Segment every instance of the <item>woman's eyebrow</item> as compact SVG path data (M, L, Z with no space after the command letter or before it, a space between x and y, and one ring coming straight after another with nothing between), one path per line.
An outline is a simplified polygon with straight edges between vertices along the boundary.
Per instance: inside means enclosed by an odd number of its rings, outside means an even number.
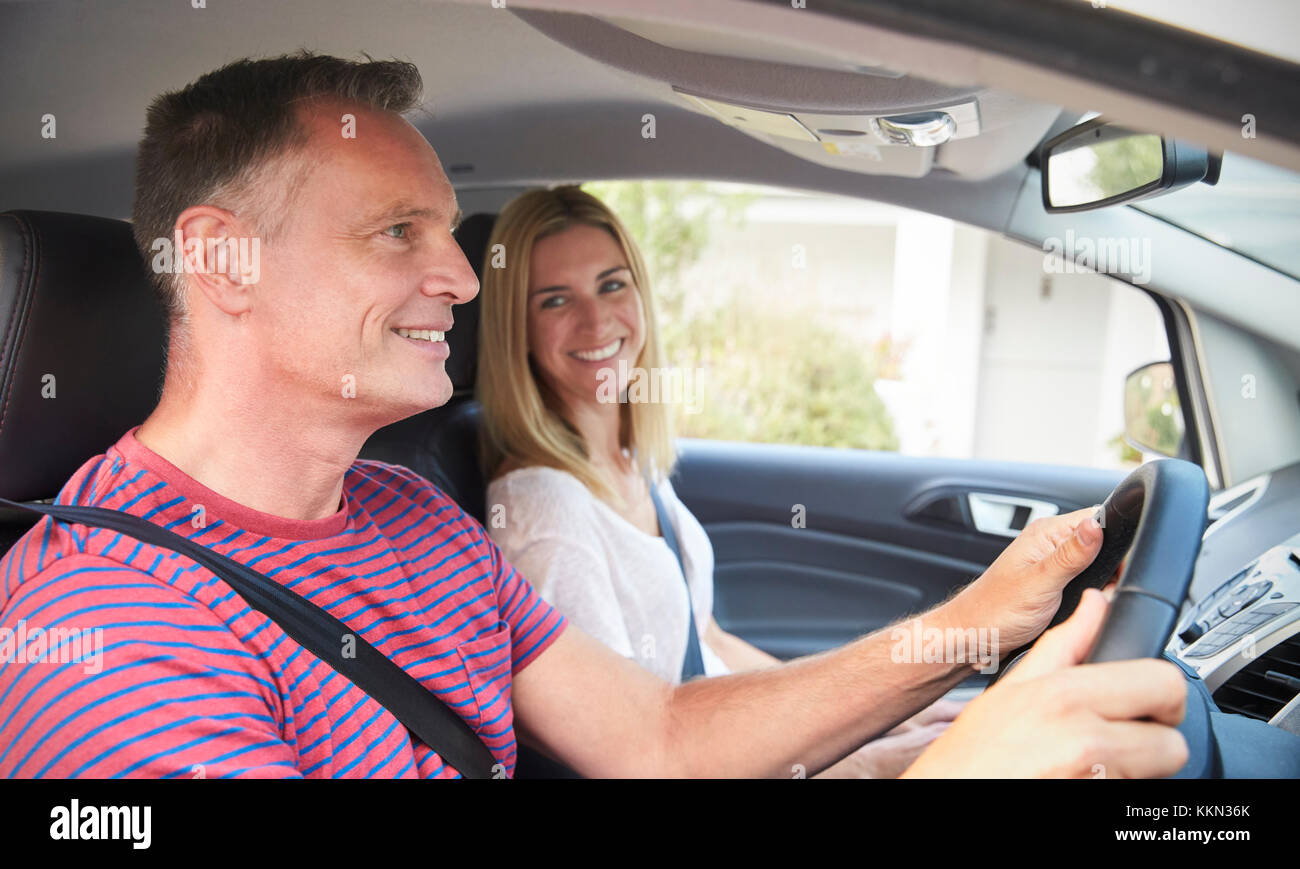
M623 265L618 265L605 270L599 273L596 277L597 282L611 275L620 271L630 271L630 267ZM546 293L562 291L570 288L566 285L553 285L532 291L529 295L534 295Z

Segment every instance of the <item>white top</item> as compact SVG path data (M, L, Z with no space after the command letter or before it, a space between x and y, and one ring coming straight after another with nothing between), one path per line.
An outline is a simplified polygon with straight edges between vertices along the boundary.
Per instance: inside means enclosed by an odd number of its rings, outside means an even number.
M680 682L687 640L687 592L677 560L662 537L646 534L592 494L580 480L565 471L544 467L529 467L510 472L488 484L486 529L505 556L545 599L562 612L572 624L673 684ZM702 634L711 617L713 597L713 551L704 528L678 499L670 483L664 479L657 491L675 527L689 584L706 676L730 672L704 640Z

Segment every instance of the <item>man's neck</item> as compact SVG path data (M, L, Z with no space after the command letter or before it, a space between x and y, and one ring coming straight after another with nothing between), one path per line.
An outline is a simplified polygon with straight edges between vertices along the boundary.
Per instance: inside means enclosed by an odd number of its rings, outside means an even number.
M135 434L139 442L207 488L250 509L289 519L311 520L329 517L340 509L344 476L370 433L355 426L332 425L327 417L283 400L247 401L248 391L241 391L247 403L233 403L214 390L196 390L182 397L165 390L159 405Z

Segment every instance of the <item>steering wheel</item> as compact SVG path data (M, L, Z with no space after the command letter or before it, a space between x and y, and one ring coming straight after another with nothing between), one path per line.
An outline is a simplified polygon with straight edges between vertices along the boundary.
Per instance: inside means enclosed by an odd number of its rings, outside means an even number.
M1209 487L1201 467L1179 459L1161 459L1144 464L1123 480L1106 499L1098 518L1103 527L1103 544L1093 563L1063 588L1062 601L1049 626L1054 626L1072 615L1086 588L1101 588L1107 583L1127 553L1129 558L1099 636L1087 659L1089 663L1162 656L1189 587L1206 525ZM1028 645L1006 656L993 682L1010 670L1028 649Z

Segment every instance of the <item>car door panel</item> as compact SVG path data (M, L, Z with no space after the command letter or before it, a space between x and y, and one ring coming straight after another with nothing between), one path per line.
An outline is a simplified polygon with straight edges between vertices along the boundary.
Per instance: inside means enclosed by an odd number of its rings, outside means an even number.
M935 605L981 573L1006 546L1011 537L978 531L968 496L974 492L1011 505L1001 516L1026 521L1033 512L1016 504L1042 501L1061 513L1102 502L1124 475L1122 471L974 460L920 458L882 452L685 440L673 479L676 492L708 531L715 553L715 617L724 628L783 660L829 648Z

